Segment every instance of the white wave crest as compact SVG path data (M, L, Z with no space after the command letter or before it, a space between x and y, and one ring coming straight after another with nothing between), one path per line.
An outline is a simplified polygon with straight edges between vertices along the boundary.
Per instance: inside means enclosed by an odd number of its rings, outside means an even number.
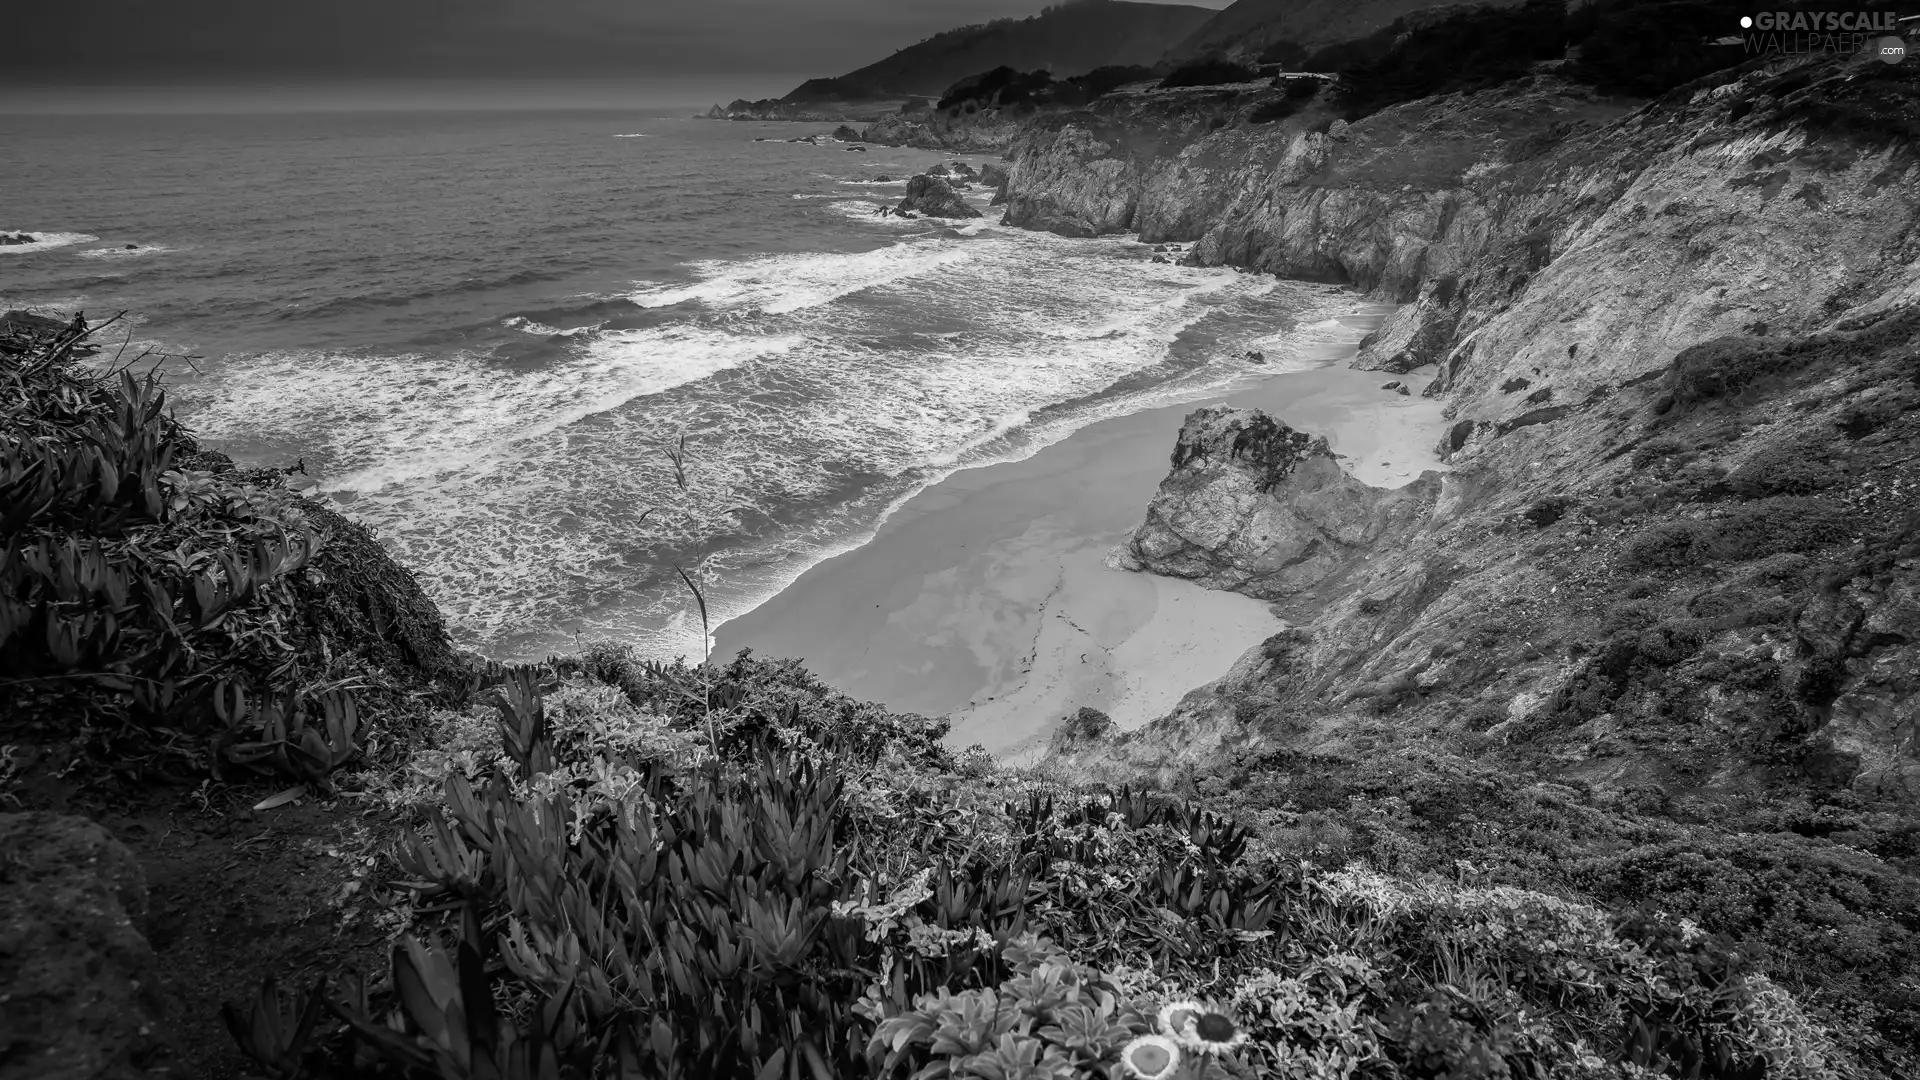
M183 386L192 423L211 438L245 438L278 432L326 457L328 464L322 490L362 494L459 471L486 473L514 454L513 448L638 398L698 380L756 357L786 350L791 341L736 335L694 327L676 326L619 332L590 343L569 360L530 372L516 372L472 356L347 356L278 352L234 363L235 370L203 396L200 385Z
M28 244L8 244L0 245L0 255L33 253L68 246L98 242L99 238L91 234L60 232L47 232L31 230L20 230L35 238L35 242Z
M702 280L690 285L644 285L627 298L639 307L658 308L695 300L722 310L756 309L767 314L784 314L826 304L852 294L959 267L972 256L961 246L949 242L911 241L864 253L806 254L768 256L736 262L710 261L692 265Z
M564 330L520 316L511 316L502 321L504 326L535 336L548 338L555 337L573 337L590 334L597 329L597 325L590 325Z
M173 252L178 249L162 245L146 245L135 248L119 247L97 248L80 252L80 257L92 260L115 261Z

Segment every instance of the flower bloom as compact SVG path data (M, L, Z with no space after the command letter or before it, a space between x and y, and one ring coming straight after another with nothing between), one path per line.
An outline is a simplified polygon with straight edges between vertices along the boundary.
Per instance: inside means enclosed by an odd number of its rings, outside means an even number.
M1187 1036L1187 1026L1198 1023L1199 1018L1208 1011L1197 1002L1186 1000L1178 1000L1168 1003L1159 1011L1158 1020L1161 1031L1167 1035L1183 1041Z
M1204 1054L1217 1055L1233 1049L1247 1041L1249 1035L1237 1026L1231 1017L1223 1013L1209 1011L1202 1014L1189 1029L1187 1036L1183 1041L1188 1049Z
M1180 1049L1170 1038L1151 1034L1132 1039L1121 1051L1121 1062L1129 1074L1141 1080L1168 1080L1179 1066Z

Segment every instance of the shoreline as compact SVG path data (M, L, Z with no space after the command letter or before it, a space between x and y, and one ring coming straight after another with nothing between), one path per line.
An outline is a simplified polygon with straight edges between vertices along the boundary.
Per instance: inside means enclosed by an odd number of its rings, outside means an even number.
M1106 711L1123 731L1166 715L1187 692L1221 677L1244 652L1285 625L1261 601L1180 580L1108 569L1102 561L1138 525L1167 468L1167 455L1186 415L1202 405L1221 403L1265 409L1294 426L1327 436L1354 476L1376 486L1397 487L1439 464L1431 450L1443 426L1439 402L1379 389L1392 376L1347 368L1361 337L1385 316L1377 307L1343 319L1353 340L1324 345L1314 368L1281 372L1188 401L1094 422L1022 459L962 469L902 502L866 543L817 563L768 600L714 627L715 657L729 657L741 649L797 659L836 690L904 712L948 717L954 747L978 744L1000 758L1025 757L1041 749L1058 720L1084 706Z

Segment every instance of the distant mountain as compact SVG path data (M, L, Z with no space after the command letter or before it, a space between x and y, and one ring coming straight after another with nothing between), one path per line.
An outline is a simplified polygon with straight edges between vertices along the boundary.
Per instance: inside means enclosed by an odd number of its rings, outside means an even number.
M1103 66L1156 64L1170 48L1196 32L1215 12L1186 5L1124 2L1120 0L1070 0L1026 19L1006 19L949 30L897 52L883 60L837 78L810 80L781 100L789 104L915 96L937 98L960 79L1004 66L1021 71L1044 69L1057 78L1079 75Z
M1217 12L1170 51L1169 59L1179 60L1217 52L1252 57L1280 42L1310 50L1340 42L1355 41L1390 26L1395 20L1418 12L1433 14L1465 9L1471 5L1435 3L1431 0L1240 0ZM1505 7L1518 6L1523 0L1481 0L1481 6Z

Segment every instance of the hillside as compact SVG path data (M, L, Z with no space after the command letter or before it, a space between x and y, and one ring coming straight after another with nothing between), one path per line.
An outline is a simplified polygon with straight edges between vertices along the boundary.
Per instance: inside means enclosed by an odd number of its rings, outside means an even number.
M1360 39L1388 27L1397 19L1421 10L1465 7L1417 0L1241 0L1214 14L1168 52L1171 59L1189 58L1212 52L1224 52L1253 57L1276 42L1288 42L1309 49ZM1516 0L1487 0L1488 6L1517 6Z
M1120 0L1076 0L1022 20L1006 19L948 30L839 78L810 80L782 99L786 103L877 98L907 94L937 98L958 80L1005 65L1021 71L1046 70L1059 77L1083 74L1101 66L1156 64L1171 44L1194 34L1212 13L1205 9L1183 5L1124 2Z

